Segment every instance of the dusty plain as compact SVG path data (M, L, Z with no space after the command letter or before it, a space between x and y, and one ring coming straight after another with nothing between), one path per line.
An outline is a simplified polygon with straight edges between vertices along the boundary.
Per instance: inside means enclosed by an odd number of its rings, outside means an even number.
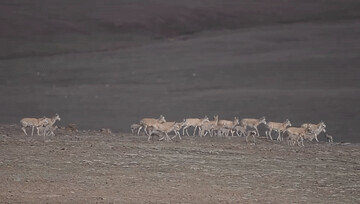
M184 136L182 140L176 139L170 142L158 141L156 137L149 143L146 136L135 136L128 133L109 134L93 130L74 132L59 130L55 137L25 136L17 125L0 125L0 201L8 202L52 203L56 202L151 203L360 203L360 145L346 143L306 142L305 147L289 146L284 142L267 141L263 138L257 138L256 143L246 143L244 137L193 137Z

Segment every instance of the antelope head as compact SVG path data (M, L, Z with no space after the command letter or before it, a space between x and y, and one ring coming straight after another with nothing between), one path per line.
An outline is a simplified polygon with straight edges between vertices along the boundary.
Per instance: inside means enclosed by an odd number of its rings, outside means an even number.
M239 123L239 118L238 117L234 117L234 122L233 120L234 125L238 125Z
M260 117L260 124L263 123L263 124L267 124L265 116L264 115L261 119Z
M56 113L55 116L55 120L59 120L60 122L61 118L60 118L58 113Z
M164 116L162 115L160 115L159 120L158 118L159 123L165 123L166 121Z
M284 122L286 126L292 126L292 125L289 120L290 119L286 119L286 121Z

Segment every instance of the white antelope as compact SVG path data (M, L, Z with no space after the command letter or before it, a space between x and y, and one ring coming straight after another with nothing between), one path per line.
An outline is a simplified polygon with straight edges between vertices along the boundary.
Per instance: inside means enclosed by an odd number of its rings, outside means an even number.
M326 130L325 131L326 126L325 123L322 121L317 124L305 123L301 125L301 127L308 128L310 128L314 134L313 135L314 137L308 139L311 141L315 138L315 139L318 143L319 141L317 137L321 132L324 132L325 134Z
M274 131L279 133L278 134L277 140L279 141L283 141L283 136L281 136L281 133L284 133L289 125L290 127L291 125L291 124L289 120L287 118L283 123L277 122L267 122L266 126L269 130L270 131L266 131L266 136L272 140L273 140L272 135L271 137L271 133L274 129Z
M140 124L141 126L138 130L138 134L137 132L138 136L142 128L143 130L144 128L144 132L149 136L149 133L147 131L147 127L152 125L157 124L165 123L166 121L164 116L163 115L159 115L161 116L157 119L153 118L144 118L140 120Z
M33 128L32 129L31 137L32 135L33 137L34 128L38 129L37 130L37 134L40 135L39 130L40 127L48 124L48 120L47 122L46 117L42 117L44 118L24 118L20 120L20 122L22 126L22 130L24 131L25 135L27 135L26 129L24 128L29 127Z
M262 123L266 125L266 121L265 117L263 117L259 119L254 119L248 118L242 119L240 123L241 126L246 127L254 128L256 131L258 136L260 136L259 132L257 128L261 123L262 125Z
M229 132L230 130L233 137L234 132L233 130L235 127L236 126L239 124L239 119L236 117L235 116L233 121L225 120L219 120L218 122L218 126L220 126L222 128L229 129Z
M186 132L186 133L189 137L189 134L187 128L191 127L195 127L194 128L193 136L195 136L196 131L198 127L201 127L204 123L209 122L209 119L206 115L205 117L201 119L197 118L189 118L185 119L183 123L184 123L183 126L184 126L183 129L183 135L185 135L185 130Z

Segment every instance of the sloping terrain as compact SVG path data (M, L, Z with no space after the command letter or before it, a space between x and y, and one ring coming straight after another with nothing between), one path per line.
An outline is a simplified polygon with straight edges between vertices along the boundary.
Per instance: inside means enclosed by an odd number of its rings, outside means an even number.
M0 23L4 29L0 29L0 94L0 122L9 124L16 123L23 117L43 117L59 113L62 119L59 124L77 123L80 128L96 129L107 126L117 131L128 132L129 125L138 121L143 117L158 117L161 113L169 120L181 121L184 117L197 117L218 115L223 119L266 116L268 121L283 121L288 117L295 127L305 122L316 123L324 119L329 134L334 135L338 141L358 142L360 92L359 88L360 42L359 1L228 1L212 0L204 4L200 1L95 1L3 1L0 5Z
M360 4L357 0L329 1L314 0L310 1L285 1L281 0L269 1L264 0L256 1L249 0L235 1L209 0L205 3L200 0L191 1L163 0L138 1L128 0L109 0L103 1L89 0L71 1L55 0L51 1L43 0L29 2L25 0L5 0L0 3L0 23L2 27L0 34L1 45L0 58L5 59L38 55L42 56L73 52L87 52L97 50L104 50L124 48L150 39L161 39L197 33L202 31L244 28L262 25L289 24L304 22L328 22L352 19L358 19L360 16L359 11Z

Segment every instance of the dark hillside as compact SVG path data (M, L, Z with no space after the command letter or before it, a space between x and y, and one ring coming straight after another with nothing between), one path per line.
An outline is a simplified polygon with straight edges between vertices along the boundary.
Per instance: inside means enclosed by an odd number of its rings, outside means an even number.
M218 114L223 119L266 116L269 121L283 121L288 117L294 126L307 122L316 123L323 119L328 126L328 133L334 135L335 140L359 142L360 88L359 78L360 54L360 37L360 1L264 1L225 1L221 0L197 1L154 0L150 1L119 0L96 1L92 0L80 1L12 1L0 3L0 101L0 123L17 123L23 117L40 117L59 113L62 118L61 125L76 123L82 128L94 129L108 127L116 131L128 131L128 126L143 117L156 117L163 113L168 120L181 120L186 117L200 117Z

